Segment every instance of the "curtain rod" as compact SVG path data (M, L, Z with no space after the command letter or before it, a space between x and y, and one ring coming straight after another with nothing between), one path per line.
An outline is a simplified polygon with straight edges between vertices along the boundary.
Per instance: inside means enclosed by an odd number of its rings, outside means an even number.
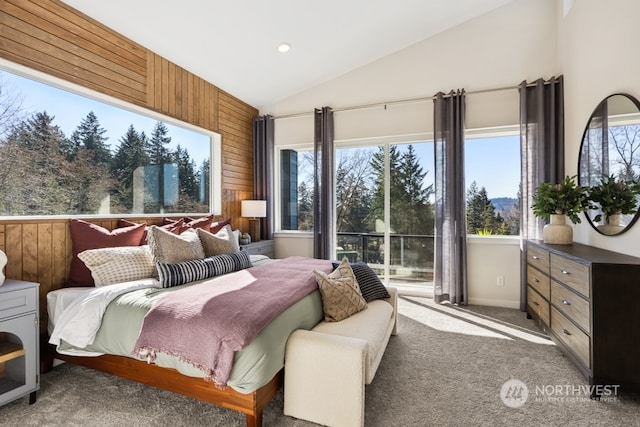
M436 96L412 98L367 104L338 108L334 108L333 111L337 112L379 107L385 107L389 105L435 100ZM495 88L483 89L465 92L465 95L469 95L501 91L519 89L520 85L516 86L508 86ZM273 119L280 119L301 117L315 114L312 112L305 112L286 114L277 116L273 116ZM526 87L535 86L535 83L530 83ZM548 84L550 82L545 81L544 84Z

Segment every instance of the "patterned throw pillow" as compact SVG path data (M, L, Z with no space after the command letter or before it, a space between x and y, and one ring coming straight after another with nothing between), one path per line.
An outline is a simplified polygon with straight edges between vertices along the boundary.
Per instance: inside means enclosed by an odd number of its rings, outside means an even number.
M204 250L205 256L209 257L222 254L238 252L240 249L239 242L230 225L226 225L220 230L215 235L202 229L197 229L196 231L201 241Z
M362 296L355 276L346 258L345 258L335 271L329 274L316 270L314 270L322 298L325 322L336 322L345 319L367 307L367 303Z
M390 295L385 287L380 280L375 272L365 263L361 261L349 264L350 265L354 273L363 297L368 303L376 299L390 298ZM337 262L333 262L334 269L339 267Z
M68 286L94 286L94 281L91 272L82 261L78 258L78 254L86 250L109 247L138 246L142 244L145 231L145 225L141 224L115 229L111 231L96 224L77 219L71 219L69 226L72 243L72 258L70 268Z
M148 238L150 247L154 262L171 263L177 263L197 259L201 259L205 257L204 251L200 240L195 230L188 230L179 235L174 234L157 226L150 226L148 230Z
M78 254L78 258L84 262L91 272L96 287L154 277L156 272L149 246L130 246L128 247L120 247L93 249L84 251Z
M162 287L171 287L228 273L252 267L251 261L249 255L246 251L238 251L240 252L219 255L202 259L195 260L172 264L158 263L156 265L160 283Z

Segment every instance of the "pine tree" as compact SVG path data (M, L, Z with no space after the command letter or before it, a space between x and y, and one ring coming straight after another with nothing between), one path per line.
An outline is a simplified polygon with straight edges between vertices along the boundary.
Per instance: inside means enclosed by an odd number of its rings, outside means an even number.
M107 166L111 163L111 153L107 143L108 138L102 136L108 131L100 126L97 116L91 110L73 133L70 138L71 143L71 147L73 151L72 155L76 157L78 150L84 148L90 153L85 157L93 164Z
M478 189L477 183L474 181L467 192L467 234L509 234L509 228L504 219L500 214L495 212L495 207L489 199L485 187Z
M147 152L147 141L144 133L138 133L131 123L124 136L120 138L118 147L115 152L111 166L111 173L117 184L112 193L114 200L111 206L123 206L125 212L130 212L133 207L134 175L134 171L139 167L148 165L150 163Z
M170 162L170 153L168 148L167 148L171 141L171 137L168 135L169 131L166 125L162 122L158 121L153 128L147 148L147 152L151 165L161 165Z

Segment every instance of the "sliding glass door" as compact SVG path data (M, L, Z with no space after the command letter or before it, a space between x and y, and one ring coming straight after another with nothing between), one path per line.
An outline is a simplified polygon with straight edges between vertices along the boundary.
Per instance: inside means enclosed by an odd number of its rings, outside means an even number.
M347 257L351 262L364 261L376 272L386 284L410 290L431 291L433 276L433 145L430 141L417 143L395 144L388 143L371 146L336 149L336 258Z

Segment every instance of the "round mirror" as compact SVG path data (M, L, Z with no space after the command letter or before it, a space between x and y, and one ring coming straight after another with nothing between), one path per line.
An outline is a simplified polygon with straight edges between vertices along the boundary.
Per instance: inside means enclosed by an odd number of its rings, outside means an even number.
M597 198L611 201L610 191L634 187L640 182L640 103L632 96L625 94L614 94L604 99L595 109L588 122L583 135L578 162L578 184L596 189ZM631 199L623 209L608 207L602 208L607 202L596 203L597 207L586 212L589 223L599 232L606 235L618 235L629 229L638 218L638 208L640 199L637 194L632 192Z

